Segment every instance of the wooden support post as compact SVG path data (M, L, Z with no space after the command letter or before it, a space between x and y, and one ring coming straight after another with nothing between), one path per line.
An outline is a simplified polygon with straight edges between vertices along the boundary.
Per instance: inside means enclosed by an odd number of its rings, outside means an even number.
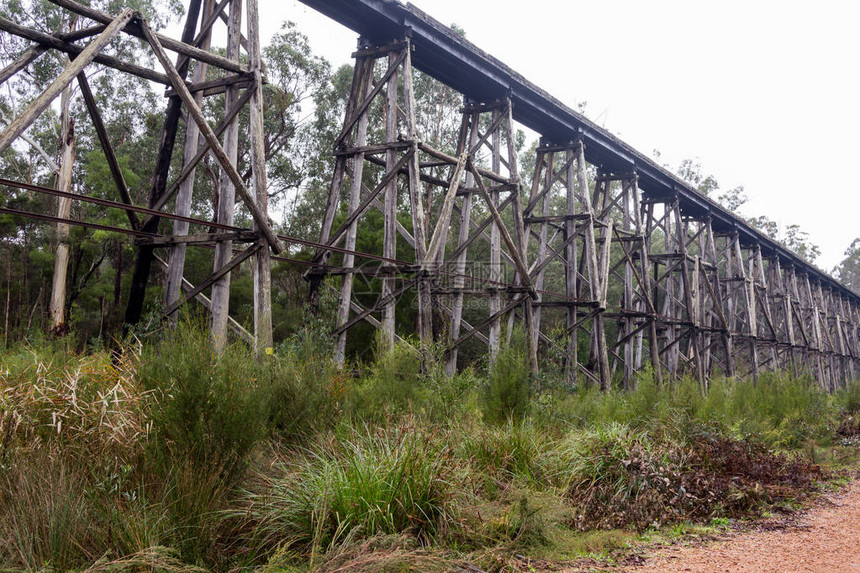
M525 228L523 205L520 199L522 190L521 180L517 158L513 125L513 106L509 98L505 108L506 136L508 160L508 168L511 180L515 187L512 193L512 205L516 245L519 250L519 257L524 266L528 267L527 235ZM527 352L533 374L537 374L539 370L537 347L537 340L529 338L529 332L533 330L535 308L533 304L536 299L537 293L532 297L523 297L523 333L526 338ZM517 275L517 281L521 284L527 284L529 277L527 273L525 277ZM515 318L512 313L511 319Z
M168 257L168 266L164 296L164 303L167 308L178 300L181 294L187 245L181 243L171 247ZM188 217L191 212L193 194L195 170L191 166L186 176L179 185L174 212L178 215ZM199 128L195 122L187 122L183 152L184 156L184 172L189 167L198 151L199 135ZM208 67L205 62L197 62L191 81L195 83L205 80ZM173 236L183 236L188 234L189 228L189 222L175 220L173 224ZM203 10L204 19L211 14L215 0L206 0ZM206 34L201 40L200 46L204 49L209 49L211 34ZM197 92L194 97L197 104L202 105L203 96L202 92ZM170 318L172 324L176 324L177 314L172 314ZM164 197L170 196L169 191Z
M489 315L496 317L489 325L489 363L494 364L501 347L501 318L498 314L501 308L501 298L496 288L501 282L501 239L500 234L503 227L498 220L490 229L490 242L489 283L493 289L490 294L489 301ZM497 107L492 110L493 127L491 125L491 171L499 173L501 165L501 156L500 152L501 138L498 126L501 116L500 111ZM499 200L499 195L497 191L492 191L485 199L490 207L498 212ZM477 176L476 181L482 186L481 176ZM470 152L475 153L475 148Z
M456 291L452 304L452 314L448 336L450 346L446 368L449 375L455 375L457 367L458 349L455 343L459 339L464 301L464 294L458 290L463 288L465 282L464 278L466 269L467 251L465 247L469 240L471 221L472 194L468 193L463 197L458 236L458 248L463 246L456 258L453 285ZM478 112L464 113L460 131L458 153L469 155L467 150L472 148L478 139L478 125L480 116ZM475 174L469 169L466 173L465 186L471 189L475 184Z
M546 152L539 148L537 152L536 162L528 208L533 206L537 201L540 206L540 215L547 218L550 213L550 202L547 198L547 193L539 194L541 188L546 189L553 185L554 155L552 151ZM533 279L538 298L536 302L541 302L543 289L548 245L548 223L545 219L540 222L539 241L535 261L537 271ZM537 347L540 333L542 314L542 308L538 306L534 308L532 329L530 335L533 346ZM574 224L571 218L564 223L572 228ZM527 213L530 218L534 213L530 210ZM531 223L528 228L528 232L531 233Z
M210 333L216 353L221 352L227 343L227 319L229 315L229 306L231 275L225 272L212 285L211 299L212 307L210 322ZM215 220L219 224L232 226L234 220L236 187L227 172L227 167L223 166L219 179L217 209ZM239 38L242 22L242 0L231 0L227 37L226 56L231 60L239 62L240 50ZM230 166L236 166L238 158L239 127L238 120L234 118L224 131L223 151ZM213 267L216 271L226 266L232 256L232 240L226 240L216 243ZM230 86L225 95L225 109L230 109L238 97L238 88Z
M686 232L686 226L682 221L680 206L677 197L672 208L675 219L675 225L680 258L681 285L683 292L683 305L686 311L685 319L690 323L689 334L689 340L692 351L692 370L700 384L704 387L705 381L701 357L700 322L698 312L698 269L691 270L689 264L689 254L687 248L688 236Z
M584 225L585 240L583 249L585 259L584 264L587 271L590 298L598 301L598 312L592 322L592 352L597 362L597 370L601 391L607 391L611 388L610 372L603 313L606 307L605 295L601 298L603 288L602 281L603 272L599 267L594 225L594 211L590 200L586 169L585 146L580 144L578 151L577 164L577 194L583 213L591 216ZM606 243L611 240L607 234Z
M388 259L393 259L397 257L395 224L397 213L397 200L398 192L396 176L386 184L384 191L383 256ZM394 69L387 83L385 106L385 134L386 142L391 143L397 141L398 129L398 75L396 65L399 55L393 51L389 56L389 70ZM395 289L395 277L387 273L382 280L382 297L386 302L382 311L382 344L385 349L393 349L395 330L395 317L396 301L392 295ZM395 150L389 148L386 152L386 167L389 172L393 172L397 161L397 155Z
M623 329L619 329L619 336L623 335L627 340L623 346L623 385L625 390L630 391L633 387L633 376L635 364L635 345L637 341L633 339L634 322L631 316L625 315L622 320ZM631 213L632 193L634 186L633 181L622 181L622 229L629 234L636 234L639 230L634 224L633 219L635 211ZM622 310L637 310L634 298L634 268L632 262L628 259L624 264L624 274L623 279L624 287L622 303ZM619 246L626 251L628 247L623 243Z
M348 228L344 247L349 251L354 250L357 236L357 219L356 215L360 205L364 162L364 153L359 153L353 157L352 171L347 214L352 220ZM356 106L356 100L361 100L370 89L373 83L373 68L374 60L370 58L360 58L356 63L356 74L354 80L354 86L348 108ZM338 310L336 325L340 327L348 323L352 302L351 298L354 276L351 272L343 276L341 283ZM357 127L355 133L354 146L361 147L366 145L369 119L365 111L358 120ZM346 330L337 335L335 351L335 361L339 367L344 367L347 336ZM355 256L350 252L346 252L343 258L343 267L352 268L355 262ZM337 182L338 189L341 183ZM338 175L337 169L334 175Z
M263 66L260 41L258 0L247 0L247 7L249 70L254 78L254 84L249 88L252 92L250 107L250 158L254 191L253 200L263 215L268 219L268 189L267 180L264 123ZM271 255L269 249L261 249L256 253L253 267L255 348L258 355L271 352L273 345L273 337L271 289ZM255 224L255 230L262 231L259 225Z
M340 197L341 187L347 168L348 155L337 155L332 181L329 191L324 217L322 222L319 243L327 243L332 231ZM351 120L357 103L363 96L360 92L364 83L362 79L366 76L367 62L370 62L372 70L373 60L366 58L358 58L353 68L353 77L345 113L345 124ZM312 307L317 307L320 284L322 273L317 272L312 275L305 275L309 280L309 301ZM331 252L326 252L315 256L321 263L325 264ZM359 41L359 46L364 45L365 41L362 37ZM344 131L348 130L344 126Z
M428 248L426 235L427 223L420 185L420 165L417 144L415 142L408 168L408 187L412 214L414 261L419 263L428 259ZM404 50L403 69L403 93L405 112L406 136L410 141L417 142L419 138L417 123L411 60L412 43L407 39ZM418 334L425 351L432 342L433 332L431 291L429 279L422 275L418 281Z

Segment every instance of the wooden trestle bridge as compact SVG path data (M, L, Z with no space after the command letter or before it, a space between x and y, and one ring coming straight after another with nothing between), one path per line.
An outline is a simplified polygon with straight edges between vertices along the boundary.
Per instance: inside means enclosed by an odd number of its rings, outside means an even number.
M334 142L334 171L320 238L297 238L276 234L267 215L262 86L266 78L260 55L258 0L191 0L180 41L154 33L140 15L128 10L109 15L70 0L49 0L91 23L75 32L49 35L0 16L0 30L33 41L32 47L0 73L1 84L51 49L71 56L57 80L0 133L0 152L12 145L70 82L78 81L117 188L117 201L84 197L64 191L4 180L0 184L123 209L130 226L117 230L136 236L139 251L126 320L138 321L152 265L165 272L165 314L170 315L187 300L196 299L211 309L213 338L219 345L230 329L262 350L272 345L270 261L290 254L284 244L312 246L317 252L306 275L314 295L322 288L338 288L337 359L343 362L348 332L359 322L371 322L390 345L397 338L396 316L405 312L424 343L439 342L446 346L449 371L456 369L462 345L483 345L492 359L515 324L520 324L535 369L545 355L560 357L568 379L608 387L615 381L629 387L636 371L650 366L661 380L687 374L706 382L713 374L756 377L762 370L809 370L827 390L858 376L860 345L860 297L650 160L413 6L389 0L301 0L360 35L343 129ZM133 205L83 71L93 62L166 85L168 104L148 206ZM457 151L449 154L425 144L416 124L413 67L448 85L464 95ZM195 167L208 152L220 164L219 209L211 222L190 217ZM228 316L230 271L246 260L254 266L255 328L249 333ZM141 38L150 46L162 69L152 70L107 54L105 50L120 32ZM185 251L190 244L216 248L213 275L195 287L183 278ZM515 121L542 135L531 177L523 181L514 148ZM250 108L250 174L237 172L239 111ZM384 229L382 253L356 252L358 230L382 218ZM212 127L200 110L203 97L225 93L225 113L219 124ZM208 50L213 27L221 20L227 24L227 48L224 57ZM181 173L169 172L181 118L187 122ZM93 223L2 208L0 212L35 217L56 223L100 227ZM235 195L254 221L252 230L233 226ZM208 65L224 71L223 79L206 81ZM207 233L189 235L189 225L203 225Z

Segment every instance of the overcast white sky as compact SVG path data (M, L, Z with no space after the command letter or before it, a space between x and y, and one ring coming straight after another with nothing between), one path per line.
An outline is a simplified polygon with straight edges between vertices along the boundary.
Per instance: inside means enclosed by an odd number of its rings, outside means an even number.
M713 2L670 0L529 0L416 0L412 3L446 25L459 24L473 42L570 106L587 100L589 117L649 156L656 148L673 171L684 158L698 158L706 174L714 174L724 190L743 184L751 201L741 209L747 215L765 214L784 226L797 222L823 250L817 264L828 271L842 260L843 252L860 233L860 183L854 173L860 154L860 86L858 75L860 4L849 0L794 1L728 0ZM310 39L313 49L336 66L348 62L356 40L355 34L294 0L262 0L263 37L271 35L284 20L293 20Z

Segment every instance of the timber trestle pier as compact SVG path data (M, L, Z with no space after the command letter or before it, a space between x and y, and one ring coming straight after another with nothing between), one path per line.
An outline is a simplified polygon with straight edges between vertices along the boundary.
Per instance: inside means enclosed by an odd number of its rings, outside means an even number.
M91 23L77 31L50 35L0 17L0 31L29 39L34 45L0 73L1 84L51 49L71 56L57 80L0 132L0 152L14 143L70 82L78 81L116 186L116 202L5 179L0 186L58 195L61 201L88 201L126 211L129 227L109 229L134 236L139 249L126 321L138 321L152 265L165 273L165 314L172 317L182 304L195 298L210 309L213 340L222 345L229 330L254 344L259 353L272 346L271 260L291 260L286 243L315 249L306 273L313 300L323 288L337 291L336 360L344 363L349 334L358 324L371 324L387 345L411 331L425 344L442 344L450 373L479 351L493 359L518 328L533 368L551 360L570 384L631 387L637 370L650 367L659 381L690 374L705 384L714 375L756 378L763 370L809 371L828 391L858 377L860 365L860 297L661 167L416 8L389 0L301 0L307 5L355 31L360 36L342 130L333 143L334 169L319 238L279 236L268 217L262 90L266 74L260 55L258 0L191 0L181 41L155 34L138 13L106 14L70 0L50 0ZM169 98L149 201L145 208L132 202L83 72L93 62L166 85ZM425 142L416 118L415 69L464 95L455 149L436 149ZM196 166L209 153L220 168L218 207L211 222L190 217ZM230 272L247 261L254 269L254 328L249 332L229 317ZM142 38L152 50L162 70L152 70L103 53L120 32ZM195 287L182 277L186 248L201 245L216 249L212 275ZM515 121L541 135L533 165L518 166ZM239 113L249 112L249 172L238 173ZM200 110L203 97L225 93L224 115L214 127ZM361 229L382 229L379 252L356 251ZM43 219L61 225L104 226L67 217L17 212L4 206L0 212ZM222 19L228 28L226 56L210 51L212 28ZM182 118L187 122L180 173L169 170ZM238 208L251 216L253 229L233 226ZM207 65L223 70L222 79L206 81ZM208 233L190 234L190 225L206 226Z

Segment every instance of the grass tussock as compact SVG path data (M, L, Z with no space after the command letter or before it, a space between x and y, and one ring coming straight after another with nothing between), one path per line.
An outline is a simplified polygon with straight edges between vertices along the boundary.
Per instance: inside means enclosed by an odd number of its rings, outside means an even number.
M281 460L276 465L274 474L259 475L257 491L246 495L247 511L258 547L294 547L311 555L324 553L347 541L368 539L381 534L408 534L427 541L449 522L453 511L450 479L452 459L450 450L438 436L408 423L398 425L376 429L366 427L345 429L339 440L322 440L306 451Z
M97 457L112 454L122 457L137 447L147 436L149 429L147 418L148 394L137 385L134 363L136 359L133 349L124 355L111 356L105 353L77 356L24 346L0 358L2 385L0 389L0 456L5 458L17 448L40 447L62 450L66 456Z
M552 444L548 434L531 419L516 420L510 417L502 426L480 426L466 434L463 444L464 454L482 477L503 483L518 482L537 487L550 483L551 474L553 470L550 465L550 451Z
M377 360L341 372L334 367L312 323L264 359L255 359L244 345L228 345L222 354L212 354L206 330L193 324L117 353L68 354L48 343L11 349L0 358L0 568L85 571L154 570L171 572L252 568L268 571L445 571L474 565L486 571L526 570L531 555L556 558L610 551L647 528L749 515L800 498L826 476L826 448L837 449L839 459L854 460L860 439L860 383L826 395L808 378L768 373L755 382L714 379L707 393L692 379L659 386L645 373L634 391L602 393L587 389L536 392L521 342L506 346L493 366L445 376L442 349L420 349L405 342L377 353Z

